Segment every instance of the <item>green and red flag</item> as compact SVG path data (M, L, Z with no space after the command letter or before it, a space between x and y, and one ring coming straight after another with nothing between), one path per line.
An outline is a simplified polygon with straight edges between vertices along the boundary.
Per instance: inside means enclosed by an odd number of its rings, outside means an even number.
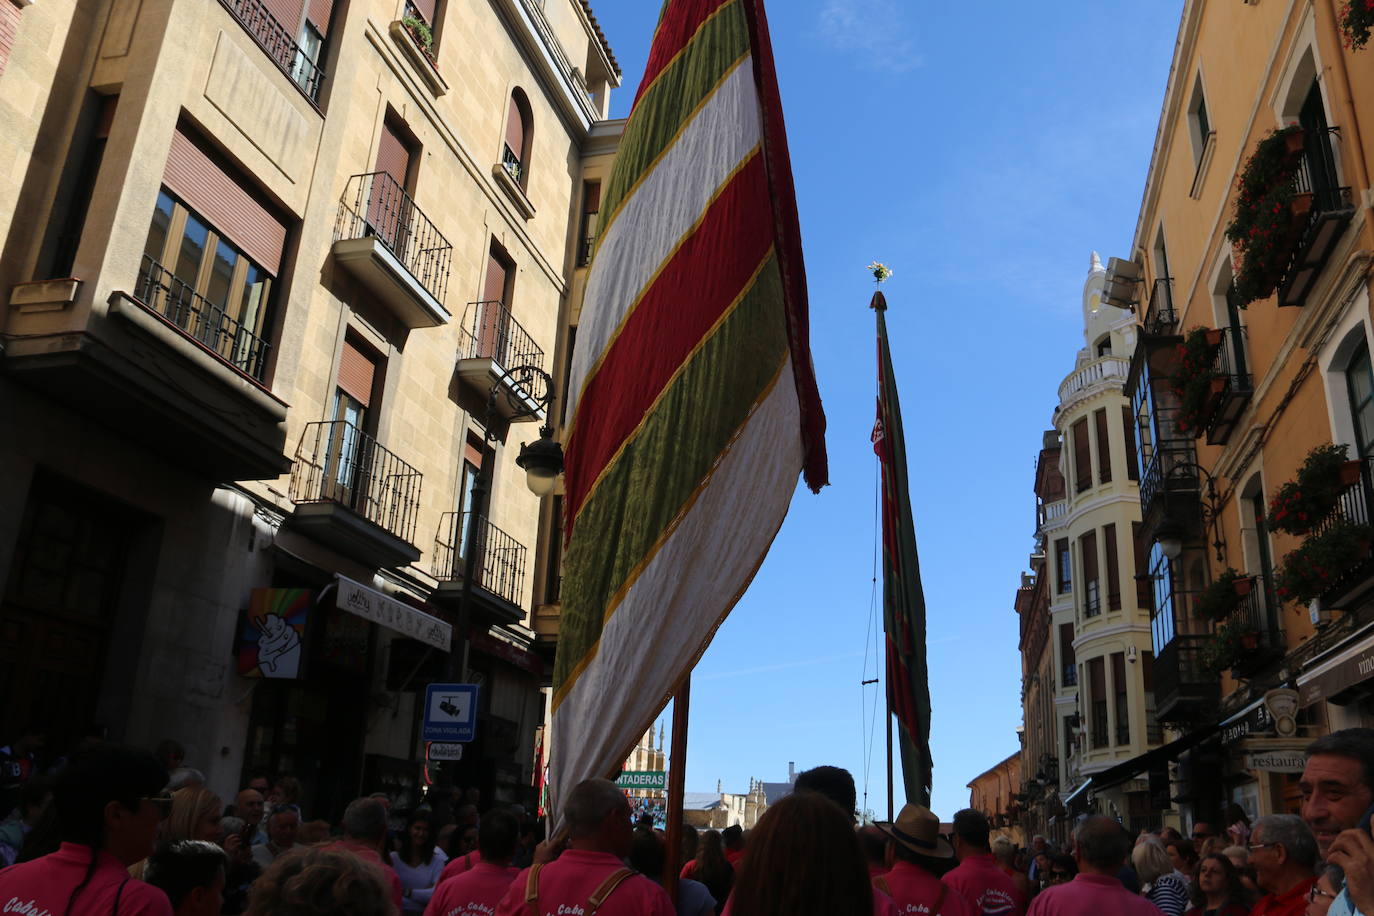
M550 778L555 813L577 781L615 772L697 659L754 576L783 521L801 472L813 491L826 484L824 421L810 355L805 276L788 149L762 0L667 0L603 200L603 222L586 285L568 386L573 418L567 436L562 603L552 702Z
M931 713L926 652L926 610L920 574L914 523L910 505L906 452L898 390L892 364L885 319L886 301L881 291L875 293L871 304L877 315L878 341L878 393L877 418L871 439L881 467L882 511L883 593L888 705L897 723L906 800L929 807L932 782L932 765L929 738Z

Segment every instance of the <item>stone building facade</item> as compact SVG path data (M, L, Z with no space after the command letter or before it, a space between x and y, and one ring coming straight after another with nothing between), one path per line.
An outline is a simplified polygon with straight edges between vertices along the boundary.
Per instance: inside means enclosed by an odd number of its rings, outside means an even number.
M40 720L57 749L96 727L135 745L177 738L214 788L229 794L251 770L299 774L309 810L330 818L363 789L413 799L435 775L419 732L426 682L478 682L477 736L444 777L481 788L485 799L532 802L535 730L542 720L549 649L536 641L534 613L549 577L539 569L539 533L552 509L528 490L514 455L558 409L558 349L594 225L597 195L583 162L609 155L619 131L605 124L620 71L586 0L220 0L51 0L26 6L0 0L0 240L0 342L0 469L0 609L7 736Z

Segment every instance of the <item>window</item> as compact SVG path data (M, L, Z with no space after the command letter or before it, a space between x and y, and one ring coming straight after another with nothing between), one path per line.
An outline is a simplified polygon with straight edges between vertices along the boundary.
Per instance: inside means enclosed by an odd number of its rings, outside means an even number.
M1206 103L1201 75L1199 72L1195 79L1188 110L1189 124L1195 163L1201 164L1207 146L1212 137L1213 131Z
M584 182L583 207L577 242L578 247L576 267L585 267L589 265L597 234L601 189L601 182Z
M516 339L519 335L513 333L509 304L513 289L515 268L504 250L493 241L489 247L483 290L483 300L476 305L475 324L472 331L475 344L474 356L491 359L501 367L512 368L527 361L526 354L519 352Z
M321 75L320 66L324 40L323 35L313 24L308 21L302 24L297 43L296 54L290 72L291 78L312 98L317 97Z
M1096 356L1100 358L1111 355L1111 340L1110 335L1105 335L1097 342L1095 350Z
M402 123L388 113L378 137L377 152L371 190L368 196L368 227L398 258L404 260L413 233L414 207L409 195L413 187L414 164L418 159L418 146Z
M1360 458L1374 457L1374 367L1371 363L1370 351L1367 342L1360 340L1344 373L1356 438L1356 449Z
M423 38L423 33L416 34L417 30L412 29L411 34L415 37L416 41L432 60L436 58L439 41L439 21L438 0L407 0L402 20L408 19L417 20L423 24L429 35L429 41L426 45Z
M1073 647L1074 635L1074 628L1072 623L1064 623L1059 626L1060 643L1061 677L1061 683L1063 687L1072 687L1077 685L1077 669L1075 652Z
M528 100L522 90L516 89L512 94L509 101L506 129L501 159L501 163L507 174L522 188L528 188L528 176L532 115Z
M1117 548L1116 526L1112 524L1103 526L1104 552L1104 561L1106 569L1107 587L1107 598L1108 610L1121 610L1120 561Z
M1057 593L1066 594L1072 591L1071 557L1068 538L1055 540L1055 548L1057 575Z
M1102 656L1087 661L1087 668L1090 708L1090 744L1093 749L1104 748L1109 745L1108 724L1108 700L1106 690L1105 665Z
M1153 600L1152 581L1147 572L1149 568L1146 547L1142 540L1142 522L1132 522L1131 531L1136 589L1136 607L1151 609Z
M221 233L164 188L157 200L149 230L136 294L138 298L235 367L260 381L264 375L266 350L265 337L273 277Z
M1123 405L1121 409L1123 434L1125 439L1125 450L1127 466L1128 480L1133 481L1139 481L1139 458L1137 452L1134 417L1129 407Z
M1114 701L1115 729L1115 744L1120 745L1128 745L1130 741L1129 708L1125 659L1123 653L1118 652L1111 655Z
M1087 617L1094 617L1101 613L1100 590L1096 531L1092 530L1080 536L1079 540L1082 575L1084 584L1082 613Z
M1157 718L1154 681L1153 677L1154 653L1150 651L1143 651L1140 656L1143 696L1145 708L1145 717L1147 733L1147 741L1152 744L1159 744L1162 740L1162 728Z
M326 496L338 502L365 511L372 488L370 484L372 445L367 433L374 422L373 408L383 357L350 331L344 339L337 373L325 467Z
M103 159L103 154L118 102L118 95L103 96L88 90L77 120L50 213L39 263L34 278L63 278L71 275L93 192Z
M455 509L461 524L458 548L454 558L459 559L465 555L469 529L467 513L475 512L484 519L489 505L489 493L483 494L480 502L476 488L484 465L488 460L488 454L481 437L469 432L464 444Z
M1150 547L1149 560L1150 578L1153 588L1153 601L1151 611L1151 628L1154 648L1156 655L1173 640L1177 634L1175 615L1175 576L1174 565L1164 554L1157 541Z
M1087 418L1082 418L1074 423L1071 428L1071 435L1073 451L1076 488L1076 492L1081 493L1092 487L1091 445L1088 436L1088 423Z
M1094 411L1094 419L1099 468L1099 482L1108 484L1112 479L1112 470L1111 453L1107 413L1105 408L1101 408Z

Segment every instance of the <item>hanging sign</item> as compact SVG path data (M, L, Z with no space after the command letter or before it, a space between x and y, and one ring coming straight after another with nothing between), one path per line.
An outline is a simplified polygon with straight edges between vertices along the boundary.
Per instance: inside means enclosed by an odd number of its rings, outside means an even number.
M238 642L237 671L243 677L271 679L299 679L302 675L306 628L314 597L311 590L288 588L260 588L252 590L249 607L244 613Z
M624 789L637 789L666 790L667 785L666 778L666 771L623 771L616 782L617 787Z
M381 592L340 575L337 578L337 606L341 609L446 652L450 650L453 629L449 623L387 596Z

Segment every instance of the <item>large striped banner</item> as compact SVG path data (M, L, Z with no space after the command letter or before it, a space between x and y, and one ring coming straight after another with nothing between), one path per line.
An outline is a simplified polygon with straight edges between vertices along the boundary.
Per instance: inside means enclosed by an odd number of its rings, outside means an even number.
M554 677L550 782L555 813L577 781L614 773L699 657L758 569L786 514L800 471L813 491L826 484L825 424L810 357L804 268L788 150L762 0L670 0L665 4L636 102L602 200L604 220L587 283L568 388L574 413L567 440L564 559L560 634Z

